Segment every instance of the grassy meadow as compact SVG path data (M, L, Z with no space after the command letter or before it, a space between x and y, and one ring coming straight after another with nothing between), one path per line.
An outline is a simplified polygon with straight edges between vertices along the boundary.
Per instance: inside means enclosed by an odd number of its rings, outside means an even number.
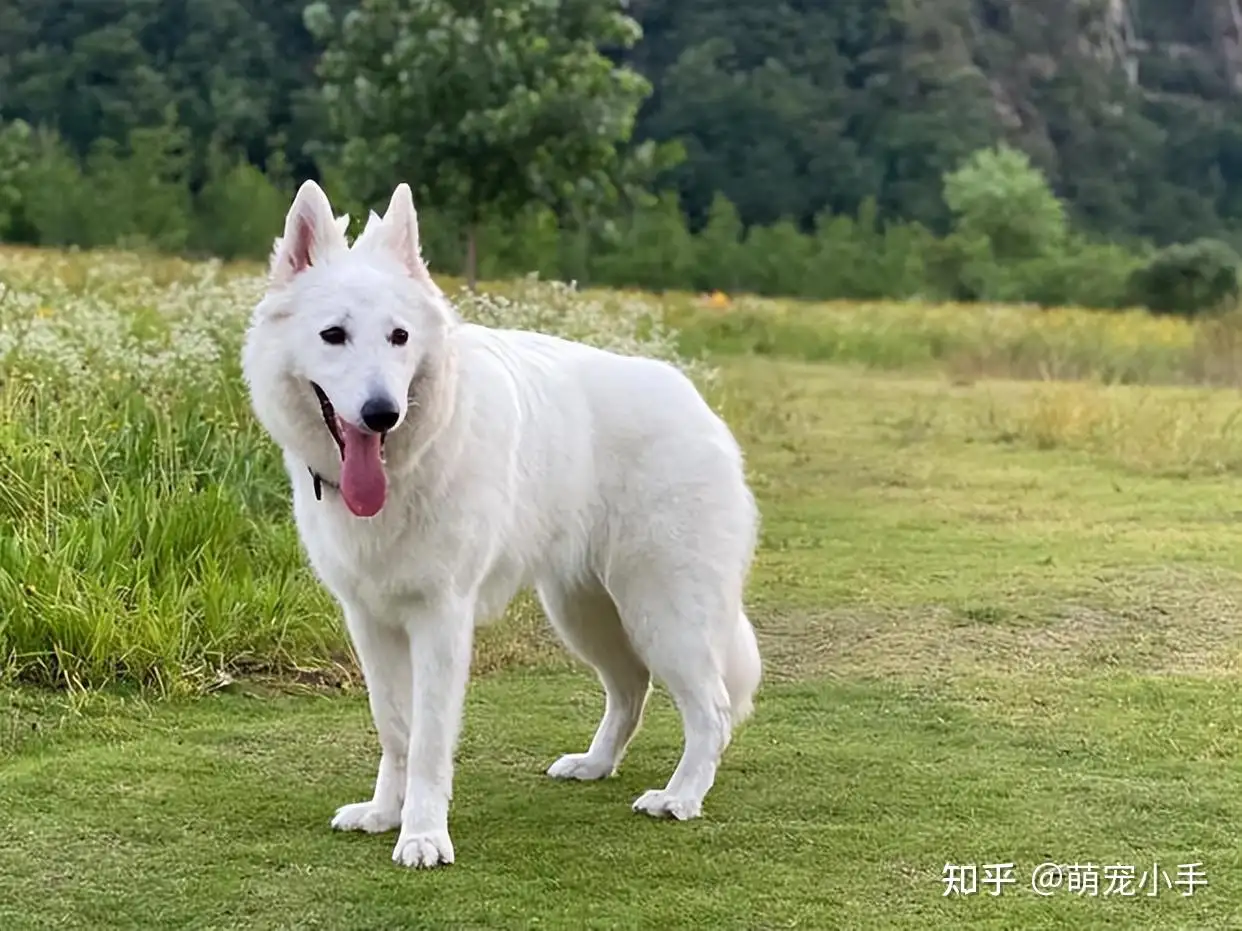
M521 597L504 622L480 632L450 821L459 862L433 874L401 871L388 859L395 837L340 836L327 828L336 806L368 796L378 751L336 610L302 563L279 458L250 415L236 356L260 281L255 267L200 265L133 255L0 251L0 810L9 821L0 853L0 927L371 928L1242 928L1242 686L1242 322L1018 307L805 303L569 290L532 281L498 285L462 302L472 319L542 329L682 362L744 443L765 526L748 598L768 670L753 719L736 734L700 821L659 824L629 812L630 800L668 777L681 749L677 717L659 692L617 778L588 786L554 783L541 772L560 753L586 747L603 703L596 683L548 637L537 605ZM945 863L978 866L978 894L946 897ZM1032 891L1032 870L1043 861L1079 866L1061 888ZM992 896L983 865L1013 862L1015 884ZM1192 862L1207 882L1189 891L1172 881ZM1071 887L1094 870L1100 894ZM1133 867L1129 889L1106 879Z

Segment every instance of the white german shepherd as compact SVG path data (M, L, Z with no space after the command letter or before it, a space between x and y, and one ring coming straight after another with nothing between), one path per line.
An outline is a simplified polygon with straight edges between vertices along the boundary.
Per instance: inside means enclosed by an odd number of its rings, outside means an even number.
M522 585L534 585L551 624L570 649L595 669L606 693L605 712L587 752L564 755L546 770L553 777L596 780L613 774L640 722L653 676L667 687L684 721L684 754L666 786L640 795L633 810L681 819L698 816L734 727L748 715L761 677L761 657L741 600L756 540L757 514L736 440L684 375L664 362L615 354L546 335L463 323L421 260L416 212L408 185L398 185L382 220L374 214L351 248L323 190L307 181L293 201L272 258L268 291L255 310L242 358L256 416L284 452L299 533L316 574L338 599L366 681L381 752L372 799L340 807L331 823L336 829L382 832L400 828L392 859L410 867L454 862L448 824L455 752L471 660L474 626L499 614Z

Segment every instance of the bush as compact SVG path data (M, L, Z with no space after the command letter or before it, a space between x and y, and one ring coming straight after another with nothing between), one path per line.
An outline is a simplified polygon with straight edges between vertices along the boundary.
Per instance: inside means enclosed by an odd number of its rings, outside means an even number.
M1070 305L1102 309L1121 309L1129 303L1128 283L1136 268L1141 266L1144 259L1115 244L1093 242L1072 236L1063 252L1030 262L1026 270L1029 276L1023 281L1025 299L1046 307L1054 307Z
M77 161L54 130L40 129L28 135L21 133L28 151L21 170L12 172L12 187L8 207L7 238L13 241L44 245L61 245L80 244L85 229L90 190Z
M1057 251L1064 242L1067 231L1066 207L1055 196L1047 179L1026 154L1004 144L995 148L976 151L961 167L944 177L943 196L954 217L954 229L968 237L986 239L997 262L1002 263L1038 258Z
M696 290L703 291L717 290L732 292L738 290L741 280L740 263L744 253L742 242L743 236L743 225L735 207L726 197L719 193L712 199L706 225L695 237L696 252L693 284Z
M686 227L677 194L665 192L637 208L620 226L615 236L606 241L605 248L591 258L592 278L598 283L614 287L634 287L655 290L674 290L686 288L696 261L694 241Z
M744 290L763 295L772 296L788 295L805 296L805 283L813 254L814 240L802 234L792 221L784 220L768 226L753 226L746 235L742 266L745 279Z
M1204 238L1189 243L1172 245L1160 251L1130 276L1129 289L1133 301L1157 313L1176 314L1189 317L1219 309L1222 305L1237 299L1239 291L1238 266L1240 257L1229 245L1218 240Z
M920 225L882 218L873 199L864 199L853 214L823 211L809 235L788 219L745 229L734 205L717 193L704 228L692 234L674 191L649 196L630 210L608 216L560 217L544 206L532 205L515 216L485 216L477 227L479 274L490 281L535 274L592 286L668 291L695 290L826 300L938 299L1110 308L1140 304L1165 313L1191 314L1216 305L1238 294L1237 257L1225 244L1210 239L1168 249L1153 258L1117 244L1092 243L1069 231L1064 207L1026 157L1004 146L981 151L944 179L944 197L954 216L953 229L939 238ZM99 139L82 162L53 131L17 123L0 126L0 239L50 246L129 247L264 260L281 228L295 180L270 159L263 170L239 154L212 146L200 171L192 166L185 132L171 112L160 125L134 129L121 144ZM461 221L430 208L420 210L423 254L437 274L461 274L466 240ZM320 164L319 178L341 213L350 213L357 234L371 207L382 212L386 203L361 203L329 161ZM204 185L191 195L200 174Z
M188 132L177 124L171 112L163 125L131 129L123 148L109 139L97 139L86 159L86 174L89 179L89 195L81 210L86 227L85 245L153 249L178 253L188 244L192 221L192 200L187 179L190 157Z
M0 241L13 237L13 231L19 224L19 218L22 214L23 189L26 175L29 170L34 150L32 139L33 135L31 128L24 121L18 120L0 126Z
M291 196L273 183L260 169L245 161L231 162L217 151L212 151L208 161L208 177L195 202L194 232L191 241L195 249L223 259L249 258L263 260L271 251L274 239L281 235Z

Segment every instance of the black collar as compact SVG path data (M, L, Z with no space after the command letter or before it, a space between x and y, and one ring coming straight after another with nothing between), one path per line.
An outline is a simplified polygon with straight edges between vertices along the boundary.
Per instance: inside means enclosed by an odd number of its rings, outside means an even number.
M339 486L325 479L312 469L308 468L313 480L313 484L316 500L322 500L322 487L325 485L332 489L339 490Z

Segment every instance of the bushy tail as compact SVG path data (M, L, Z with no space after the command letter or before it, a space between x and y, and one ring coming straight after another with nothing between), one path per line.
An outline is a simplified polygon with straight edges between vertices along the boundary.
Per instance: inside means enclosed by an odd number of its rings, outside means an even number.
M732 642L726 658L724 674L725 684L730 699L732 723L736 726L749 717L753 710L753 698L762 678L762 662L754 629L743 610L739 615Z

